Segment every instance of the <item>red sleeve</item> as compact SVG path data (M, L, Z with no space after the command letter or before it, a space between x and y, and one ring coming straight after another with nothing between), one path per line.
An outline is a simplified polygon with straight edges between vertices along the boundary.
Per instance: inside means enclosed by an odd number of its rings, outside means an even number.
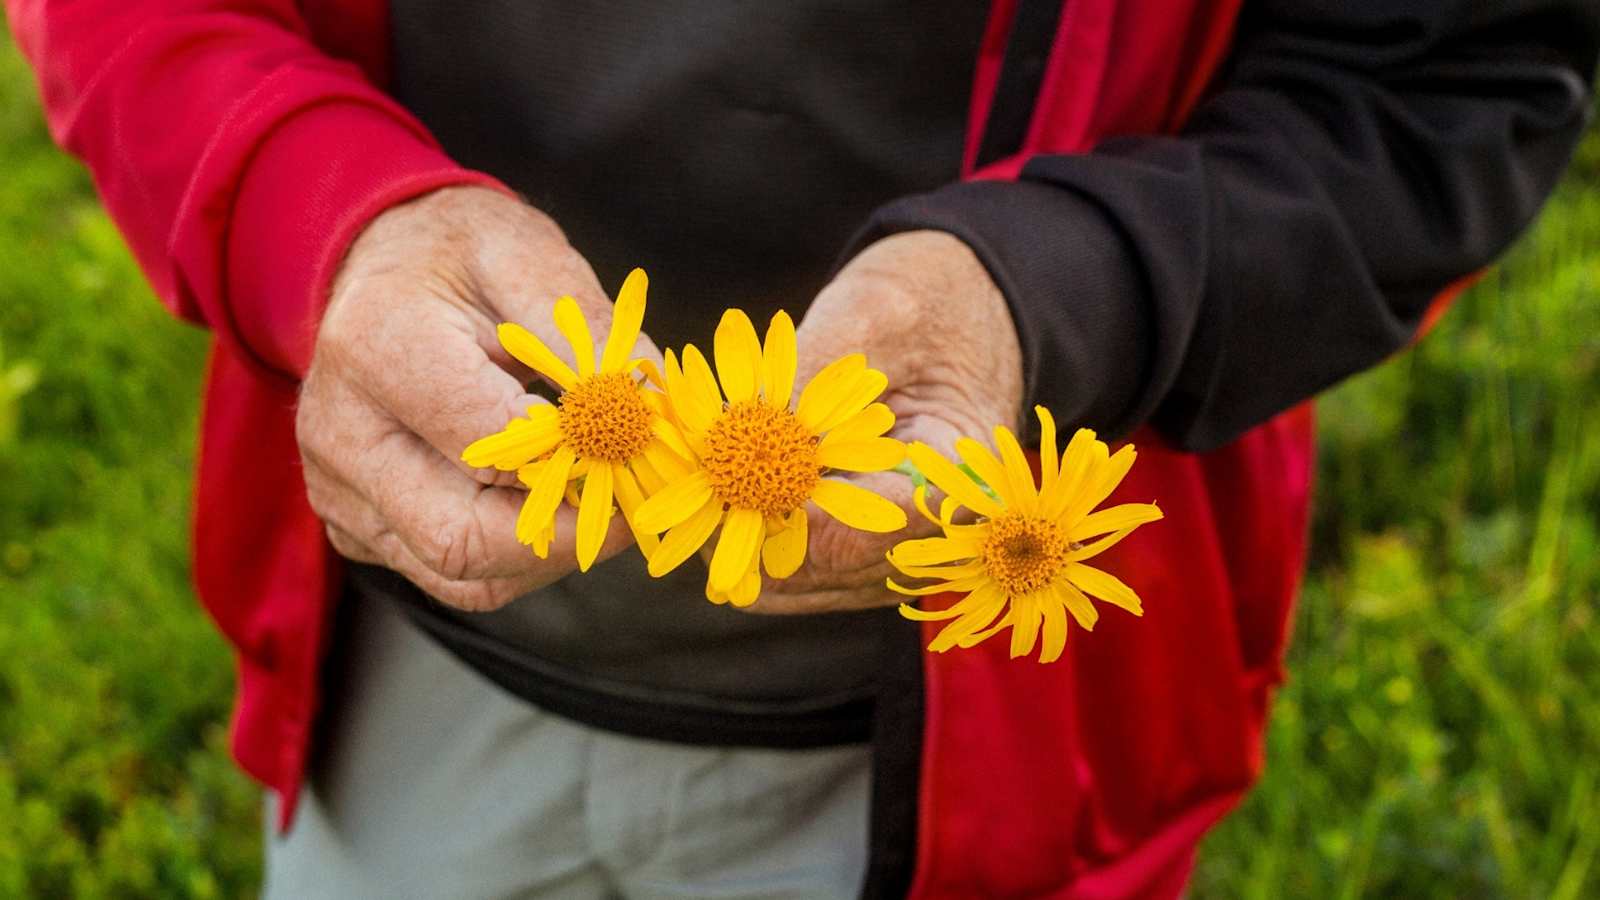
M86 162L105 203L161 299L178 315L205 324L255 367L297 379L307 368L316 320L340 256L362 226L384 208L445 184L496 182L453 163L414 118L367 80L356 65L331 58L314 44L295 0L165 0L161 2L4 0L18 44L37 69L48 122L56 141Z

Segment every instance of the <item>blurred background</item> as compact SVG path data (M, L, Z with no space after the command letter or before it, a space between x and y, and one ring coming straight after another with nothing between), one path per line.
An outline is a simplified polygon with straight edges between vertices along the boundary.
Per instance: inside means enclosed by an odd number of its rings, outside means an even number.
M1194 897L1600 897L1600 630L1593 621L1600 587L1600 134L1591 134L1538 224L1418 348L1336 389L1320 403L1320 466L1312 564L1300 603L1287 686L1277 696L1264 782L1206 844L1191 891ZM53 147L40 120L31 77L0 24L0 897L253 897L259 877L260 794L227 760L225 738L233 675L227 649L197 606L188 577L187 542L197 399L207 336L170 318L151 296L80 167Z

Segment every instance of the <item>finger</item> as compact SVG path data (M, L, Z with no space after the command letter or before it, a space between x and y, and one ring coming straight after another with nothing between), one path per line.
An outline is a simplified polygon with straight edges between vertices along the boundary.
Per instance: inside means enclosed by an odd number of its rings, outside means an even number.
M382 563L381 557L366 544L356 539L347 531L331 523L325 523L325 530L330 543L343 558L357 562L372 564Z
M378 278L346 285L350 294L332 307L319 336L313 373L368 400L424 439L462 471L488 483L509 483L496 472L479 473L458 459L470 442L502 430L512 418L524 415L529 405L546 402L527 391L522 381L496 363L484 347L484 332L493 328L483 316L444 294L457 289L454 278L396 285Z
M571 296L582 315L594 360L600 360L614 321L613 298L622 292L621 282L607 291L587 261L564 243L557 248L546 244L519 252L487 253L480 261L482 297L491 319L523 325L571 369L578 371L578 359L568 335L556 325L553 313L559 298ZM661 366L662 353L642 328L632 345L631 358L647 358Z
M549 581L574 567L575 513L563 507L556 514L556 539L545 562L516 540L516 521L527 494L524 490L485 486L464 475L425 442L367 404L345 394L336 385L318 390L315 409L301 411L302 454L307 463L308 491L315 489L314 505L322 514L326 508L347 509L365 502L376 510L375 523L337 523L373 548L383 549L373 531L391 530L423 565L450 581L466 581L528 573L543 573ZM627 529L614 522L600 553L601 559L616 553L632 539Z
M344 557L353 561L383 566L400 574L425 593L442 603L469 612L491 611L543 586L544 580L541 575L534 573L474 580L454 580L446 578L429 568L393 533L384 529L374 531L379 549L375 549L338 526L330 523L327 527L328 536L335 549ZM376 513L367 506L367 514L375 517Z
M574 569L573 514L565 508L558 513L557 538L552 542L548 561L538 559L528 547L519 548L527 567L504 575L456 577L456 572L442 572L438 562L424 560L386 521L378 509L347 484L321 475L319 492L327 509L328 531L336 549L349 559L380 565L398 572L425 592L447 605L468 611L484 611L498 608L521 596L549 584ZM610 533L603 555L609 555L627 545L626 536Z
M798 348L796 394L823 368L838 358L854 352L865 353L869 365L887 375L891 386L913 380L923 341L915 326L918 321L914 301L889 278L861 274L854 266L848 266L818 294L795 330Z
M516 521L529 494L521 490L485 487L459 475L412 436L398 435L390 439L388 448L371 455L366 482L374 485L373 504L398 537L427 567L454 582L546 570L564 575L575 567L576 513L565 505L556 508L555 535L546 560L540 560L516 538ZM620 517L613 519L597 559L609 558L631 542L631 534Z
M319 511L325 518L325 528L331 544L340 555L352 561L382 566L397 572L426 593L443 603L467 611L485 611L498 608L542 585L542 576L536 573L472 580L451 580L430 569L385 525L375 509L346 485L325 475L313 476L322 503Z

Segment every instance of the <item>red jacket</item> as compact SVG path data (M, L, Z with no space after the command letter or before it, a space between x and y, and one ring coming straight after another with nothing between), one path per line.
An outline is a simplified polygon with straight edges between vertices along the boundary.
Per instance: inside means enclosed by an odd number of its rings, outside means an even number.
M195 529L195 576L200 597L239 654L239 690L232 749L245 770L281 794L286 827L302 782L339 566L304 495L293 431L296 384L309 362L315 321L342 252L362 225L386 207L444 184L493 181L451 163L419 124L383 92L387 32L384 0L163 0L159 2L6 0L19 45L37 65L52 134L83 160L160 297L179 315L210 327L216 336L205 396ZM1201 833L1234 805L1260 771L1262 730L1304 552L1312 453L1310 410L1302 406L1206 456L1167 451L1153 434L1137 435L1142 457L1120 495L1161 501L1167 520L1124 542L1109 562L1146 600L1143 620L1106 616L1094 634L1076 633L1061 663L1011 662L999 641L979 650L926 657L913 896L1171 896L1181 888ZM1083 152L1105 135L1173 131L1184 119L1228 47L1239 0L1074 0L1065 4L1023 157L1003 161L978 177L1011 177L1030 152ZM977 69L969 160L995 84L1014 2L996 0Z

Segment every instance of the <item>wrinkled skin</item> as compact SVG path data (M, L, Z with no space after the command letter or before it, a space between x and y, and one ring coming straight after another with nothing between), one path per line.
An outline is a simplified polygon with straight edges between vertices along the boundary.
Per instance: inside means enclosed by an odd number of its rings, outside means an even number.
M489 611L575 571L575 511L562 505L548 559L541 560L515 539L515 520L526 494L512 474L473 469L458 461L463 448L544 400L524 389L536 376L500 349L494 330L503 320L521 323L555 349L566 346L550 319L556 297L573 294L599 342L609 331L611 303L591 268L548 217L516 200L482 188L446 188L387 210L354 241L332 289L298 407L297 430L309 498L336 549L347 558L392 568L447 605L470 611ZM893 436L948 451L962 434L985 440L994 423L1015 424L1022 399L1021 353L1005 300L971 250L949 234L927 231L895 235L869 246L822 291L797 329L800 386L831 360L858 350L890 378L885 400L899 417ZM786 582L768 581L752 613L802 613L893 604L898 598L883 587L886 549L927 527L912 511L912 530L889 536L854 531L813 509L807 564ZM911 487L902 474L847 476L911 509ZM625 549L632 539L620 516L613 519L601 560ZM634 353L659 358L655 346L642 336Z
M916 231L890 236L867 247L820 293L797 328L799 358L798 386L835 358L851 352L865 352L869 364L888 375L889 388L881 399L895 411L898 421L891 435L905 442L920 441L951 455L957 438L967 435L992 446L991 431L998 423L1016 429L1021 411L1023 385L1020 343L1004 297L976 256L962 241L944 232ZM904 598L885 589L884 578L892 573L883 554L897 542L931 533L933 527L911 508L912 483L900 472L832 476L850 479L899 503L908 511L909 530L885 536L850 529L815 509L810 510L810 548L802 570L782 582L767 579L759 600L747 610L754 613L803 613L893 605Z
M609 331L611 303L592 270L554 223L531 207L490 189L445 188L382 213L354 241L333 287L298 404L297 431L308 494L335 548L347 558L393 568L441 602L468 611L491 610L575 571L575 512L562 507L548 558L543 561L515 539L515 520L526 494L512 474L470 469L458 460L464 447L544 400L523 390L535 375L500 349L494 329L502 321L520 322L553 347L565 346L550 317L557 296L573 294L600 342ZM621 517L615 518L600 558L612 556L632 542ZM657 355L643 337L636 351Z

